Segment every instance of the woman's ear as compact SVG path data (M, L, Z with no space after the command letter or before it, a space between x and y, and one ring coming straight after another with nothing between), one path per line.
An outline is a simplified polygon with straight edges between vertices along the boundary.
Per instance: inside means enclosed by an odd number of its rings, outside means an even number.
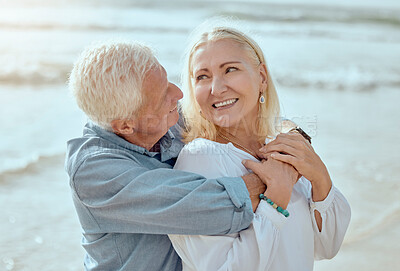
M264 63L260 63L259 66L260 81L261 87L260 89L264 91L265 90L267 89L268 81L268 74L266 65Z
M116 119L111 122L111 126L113 130L114 133L124 135L132 134L134 131L134 121L131 119L127 119L119 120L121 119Z

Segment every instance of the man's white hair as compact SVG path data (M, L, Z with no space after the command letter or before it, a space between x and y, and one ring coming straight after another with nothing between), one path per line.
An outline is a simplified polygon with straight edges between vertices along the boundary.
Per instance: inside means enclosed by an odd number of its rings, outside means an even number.
M129 119L139 110L144 100L142 93L142 87L147 71L159 64L151 49L147 46L138 42L122 42L110 41L108 42L98 43L85 49L75 63L69 78L69 88L76 100L78 105L90 119L100 126L111 131L111 121L118 119Z

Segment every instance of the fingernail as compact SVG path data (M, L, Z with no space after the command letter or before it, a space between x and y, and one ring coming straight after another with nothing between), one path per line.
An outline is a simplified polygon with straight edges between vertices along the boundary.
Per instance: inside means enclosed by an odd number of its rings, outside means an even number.
M271 157L274 158L275 158L276 155L275 154L271 154Z

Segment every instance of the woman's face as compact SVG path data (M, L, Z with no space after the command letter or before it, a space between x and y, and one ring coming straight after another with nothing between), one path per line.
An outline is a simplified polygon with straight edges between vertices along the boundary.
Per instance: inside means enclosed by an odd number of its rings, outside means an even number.
M200 48L194 53L192 61L194 84L194 91L195 97L202 110L203 116L218 126L227 128L230 127L241 128L246 125L245 129L250 129L254 131L258 113L258 104L260 92L265 91L267 79L265 65L255 65L241 45L234 41L228 39L225 39L214 42L210 42Z

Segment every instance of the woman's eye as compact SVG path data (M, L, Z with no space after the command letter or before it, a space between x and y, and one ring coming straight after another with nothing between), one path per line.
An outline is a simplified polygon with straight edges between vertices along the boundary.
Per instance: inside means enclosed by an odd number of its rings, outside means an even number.
M229 67L226 69L226 73L227 73L238 70L236 67Z
M196 77L196 79L197 81L202 80L207 78L207 76L205 75L200 75Z

